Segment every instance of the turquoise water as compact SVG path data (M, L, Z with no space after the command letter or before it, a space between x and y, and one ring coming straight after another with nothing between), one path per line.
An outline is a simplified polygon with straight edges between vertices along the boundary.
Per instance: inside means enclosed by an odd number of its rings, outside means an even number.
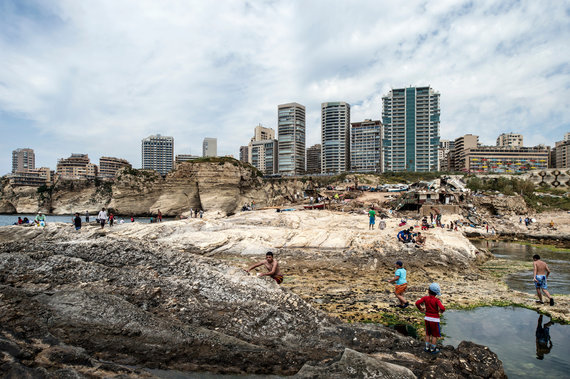
M549 324L550 318L528 309L508 307L485 307L473 310L463 311L450 310L445 312L442 321L442 332L445 336L444 345L452 345L456 348L460 341L466 340L487 346L502 360L506 374L510 378L570 378L570 325L563 325L555 323ZM542 328L547 327L549 332L550 340L544 343L546 339L539 329L540 342L537 336L537 328L540 324Z

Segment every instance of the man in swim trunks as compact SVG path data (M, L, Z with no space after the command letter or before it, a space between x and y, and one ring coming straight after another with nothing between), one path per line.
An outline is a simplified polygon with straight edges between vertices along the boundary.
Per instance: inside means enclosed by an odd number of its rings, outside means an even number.
M373 230L374 228L376 213L373 208L374 207L371 207L369 213L368 211L369 219L369 229Z
M247 272L257 267L261 266L265 266L268 271L264 273L259 273L256 275L260 276L271 276L275 280L277 284L281 284L283 281L283 276L280 270L278 262L274 258L273 253L270 251L266 253L266 259L253 265L247 269Z
M394 292L400 303L397 307L404 308L409 307L409 302L406 301L403 295L407 288L406 271L407 270L403 268L403 264L400 260L395 263L396 269L394 278L387 281L390 283L395 283L396 284Z
M540 259L539 255L535 254L533 257L533 278L539 300L535 301L540 304L544 304L542 296L542 292L549 299L549 303L552 307L554 304L554 300L547 290L547 279L550 273L550 271L546 263Z

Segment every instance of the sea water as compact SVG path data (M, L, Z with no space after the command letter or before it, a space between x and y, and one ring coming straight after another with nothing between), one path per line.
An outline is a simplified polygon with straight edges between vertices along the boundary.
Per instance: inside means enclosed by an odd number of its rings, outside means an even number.
M465 311L451 310L444 312L442 319L442 332L445 336L443 344L457 347L460 342L464 340L487 346L496 354L502 362L508 378L570 378L570 325L563 325L556 323L550 323L549 316L542 316L535 311L523 308L507 307L484 307L473 310ZM544 328L546 328L550 339L545 338Z

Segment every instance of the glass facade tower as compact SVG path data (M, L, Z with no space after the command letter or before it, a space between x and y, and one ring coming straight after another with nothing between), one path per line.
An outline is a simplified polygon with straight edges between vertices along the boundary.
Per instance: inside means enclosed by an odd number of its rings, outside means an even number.
M321 104L321 173L341 173L350 170L350 105L345 102L329 102Z
M410 87L391 90L388 95L383 97L382 122L383 126L382 145L382 151L383 171L417 171L421 172L436 171L438 167L438 151L440 135L440 94L436 92L430 87Z
M278 105L278 168L280 173L284 175L299 175L304 174L305 166L305 107L297 103L290 103L286 104Z

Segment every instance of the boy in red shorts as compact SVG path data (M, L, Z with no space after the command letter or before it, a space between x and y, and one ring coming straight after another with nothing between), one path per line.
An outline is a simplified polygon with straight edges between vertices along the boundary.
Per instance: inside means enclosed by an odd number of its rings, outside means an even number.
M424 316L426 332L425 345L424 351L436 354L440 352L440 349L436 346L438 337L441 337L440 330L440 313L444 313L445 309L441 302L436 296L440 294L440 286L436 283L431 283L428 290L429 296L424 296L415 303L418 309L426 315ZM423 305L425 302L425 309Z

